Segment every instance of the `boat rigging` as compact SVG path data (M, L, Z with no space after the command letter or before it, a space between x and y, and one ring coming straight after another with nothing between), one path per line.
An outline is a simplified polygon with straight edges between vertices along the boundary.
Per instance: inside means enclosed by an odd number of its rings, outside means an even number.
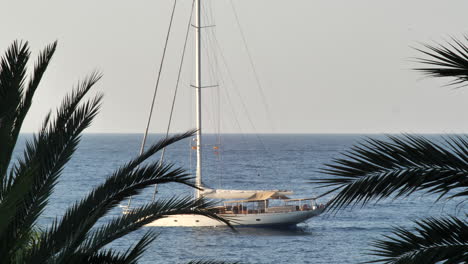
M195 145L191 147L196 153L195 185L197 188L195 194L195 199L204 198L219 200L218 206L207 209L230 221L232 225L263 226L272 226L295 225L305 221L312 217L319 215L324 211L325 206L317 204L315 198L291 199L288 195L294 194L292 191L275 189L276 190L245 190L215 189L206 187L203 183L202 179L204 175L204 163L202 153L204 148L203 139L202 104L202 90L213 85L204 86L202 82L203 78L202 51L202 32L207 26L202 26L202 0L194 0L190 20L191 22L193 13L193 24L188 24L194 29L195 41L194 45L195 51L195 82L192 86L195 91L195 120L196 128ZM147 226L219 226L226 224L205 216L191 214L167 215L150 223ZM166 39L166 43L159 71L158 80L156 84L154 97L156 93L162 68L177 1L174 1L173 10ZM186 35L183 54L181 61L175 94L178 86L187 43L188 35ZM155 98L153 98L150 114L141 149L143 150L147 135ZM172 104L170 121L171 123L175 99L174 97ZM255 73L257 84L260 86L257 74ZM253 68L253 62L249 52L250 62ZM219 145L215 145L215 150L219 150ZM169 125L166 133L169 133ZM245 35L243 39L245 44Z

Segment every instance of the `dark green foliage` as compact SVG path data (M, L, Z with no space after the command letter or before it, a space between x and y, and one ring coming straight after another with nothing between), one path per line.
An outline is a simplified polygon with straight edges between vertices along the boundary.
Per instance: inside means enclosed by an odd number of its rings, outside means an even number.
M415 49L430 57L428 58L418 58L417 61L427 65L430 67L418 68L416 70L421 72L430 77L447 77L455 79L448 84L453 85L458 85L465 86L468 79L468 47L466 43L468 40L468 36L465 35L464 42L455 38L451 38L453 43L447 42L446 46L438 44L436 45L424 45L427 50Z
M393 236L385 236L386 240L378 240L373 243L375 248L373 251L375 255L383 257L379 262L390 263L436 263L440 261L444 263L466 263L468 260L468 222L465 220L461 220L455 217L445 217L440 219L430 218L414 222L417 224L416 233L402 228L394 228L393 232Z
M384 140L368 138L365 142L352 147L350 151L343 153L344 157L336 159L322 171L334 177L314 181L323 187L332 188L325 194L337 192L335 197L328 203L327 210L336 212L348 206L360 205L364 206L372 200L377 201L389 197L393 198L406 197L416 192L424 194L438 194L438 200L443 198L448 200L458 198L462 208L468 194L468 139L467 135L445 136L439 143L424 136L411 135L389 136ZM465 214L463 219L458 216L439 218L430 218L416 221L416 230L396 227L390 235L373 243L374 248L370 253L381 258L371 262L395 263L468 263L468 223ZM447 47L424 45L430 51L418 50L430 57L417 60L421 62L431 67L416 69L427 75L434 77L451 77L456 79L449 84L464 86L468 78L468 46L453 38L454 44L448 43Z
M325 185L334 187L330 192L340 191L329 204L328 209L333 210L359 203L363 205L374 199L380 199L392 196L397 197L409 195L416 191L423 191L427 193L436 193L443 197L450 191L449 198L460 196L466 196L468 191L468 142L466 136L453 136L447 137L444 144L438 144L423 136L409 135L402 136L389 136L386 140L368 139L366 143L355 146L343 155L347 158L333 160L334 164L328 165L324 172L337 177L320 180L318 182Z
M47 115L39 132L27 143L22 157L12 163L12 155L24 119L31 105L34 94L56 48L56 43L49 45L40 54L33 71L27 80L26 68L30 54L27 43L13 42L0 63L0 224L0 263L136 263L143 252L156 237L153 232L147 232L133 247L122 253L102 247L123 236L164 215L184 213L200 214L228 223L204 209L212 204L208 202L191 198L175 198L163 200L134 209L131 213L116 218L98 228L96 222L124 200L151 185L175 182L194 187L191 177L182 168L176 168L171 164L155 162L143 163L154 154L173 143L193 135L193 131L166 138L151 146L143 153L119 168L100 185L95 188L83 199L70 206L62 218L56 220L47 228L37 233L36 222L43 211L63 169L74 153L80 141L82 132L90 125L100 107L102 95L97 95L88 99L83 99L102 76L98 73L94 73L78 84L74 90L64 98L56 112Z

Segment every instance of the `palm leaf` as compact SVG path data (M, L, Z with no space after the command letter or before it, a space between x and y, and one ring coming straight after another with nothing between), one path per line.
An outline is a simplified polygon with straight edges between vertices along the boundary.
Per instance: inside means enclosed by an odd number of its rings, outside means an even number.
M452 43L448 42L446 46L440 44L432 45L423 45L427 50L415 49L426 55L430 58L418 58L417 62L428 65L431 67L418 68L414 69L430 77L449 77L455 79L448 84L451 85L459 85L468 81L468 44L461 41L455 38L452 38ZM468 42L468 35L463 39Z
M88 127L98 111L102 98L102 94L85 101L84 97L100 78L100 74L96 72L82 82L68 95L64 99L55 113L50 112L46 117L38 134L26 142L26 147L22 156L14 164L10 164L13 150L15 146L24 120L31 106L34 95L56 49L56 42L46 47L40 54L30 78L26 81L26 67L30 54L27 43L14 42L0 61L0 141L2 145L0 151L0 262L11 263L136 263L143 252L156 237L152 232L146 233L133 248L129 248L124 254L111 249L103 250L105 245L139 228L149 221L171 214L188 213L204 215L228 223L205 208L213 203L189 198L176 198L164 200L135 209L131 214L118 217L100 228L92 229L100 219L119 203L130 196L137 194L149 185L173 182L180 183L195 187L190 176L181 169L157 162L142 164L153 154L172 143L193 135L193 131L165 139L152 146L144 153L115 171L105 182L96 188L84 199L76 203L66 211L64 217L53 222L50 228L35 235L35 224L38 217L43 211L57 181L65 165L71 158L77 147L84 129Z
M152 242L156 239L157 235L151 231L147 231L132 248L130 248L124 253L116 252L115 250L111 249L89 252L78 252L72 255L70 259L63 259L62 256L57 256L53 258L56 263L74 263L78 264L85 263L90 264L94 263L99 264L136 264L141 257L143 253Z
M168 215L183 214L194 214L203 215L220 221L231 227L228 221L205 209L215 204L212 202L208 202L202 199L195 200L191 197L186 197L182 198L173 198L165 200L161 199L145 206L135 209L124 215L114 219L105 225L99 228L90 235L85 243L83 243L81 251L89 252L100 250L104 246L113 241L157 219L159 219Z
M15 144L21 129L22 124L31 106L33 97L46 70L50 62L55 51L57 46L57 42L54 42L46 47L39 55L32 74L28 82L27 88L24 92L24 94L16 112L15 123L15 127L13 128L12 135Z
M425 263L429 264L434 263L468 263L468 222L454 217L445 217L440 219L430 218L414 222L417 226L415 232L402 228L395 228L393 231L393 236L385 236L385 239L374 242L373 245L376 249L372 250L372 254L383 258L371 262L377 262L397 264L410 263Z
M157 236L153 231L149 231L145 233L131 250L130 249L124 254L125 263L132 264L136 264L141 257L144 252L148 247L157 237Z
M24 247L25 242L29 240L29 237L22 236L20 237L16 236L19 230L12 230L11 225L16 221L15 217L18 212L18 207L20 207L25 197L33 184L33 170L31 170L28 175L30 177L24 177L14 183L11 194L6 196L1 200L0 207L0 263L10 263L11 252L14 252L18 249ZM31 229L30 227L23 227L20 231L30 233ZM12 240L12 238L16 238L16 240Z
M350 205L365 204L374 199L378 200L391 196L397 197L410 195L416 191L422 191L439 194L439 198L445 197L450 198L466 195L468 184L468 142L466 136L455 136L447 137L444 144L437 144L422 136L406 135L402 136L389 136L387 140L368 139L365 143L359 144L344 154L345 158L336 159L333 164L328 164L323 172L337 177L315 180L314 182L321 184L321 187L332 187L328 193L340 191L329 203L328 209L339 209Z
M15 41L8 49L0 62L0 142L2 142L2 146L0 149L0 180L2 180L5 175L11 159L11 155L16 141L13 137L13 132L18 126L16 118L18 108L22 101L26 71L26 67L30 54L27 42L23 43Z
M43 233L41 247L33 247L31 258L45 260L50 256L57 253L63 248L63 244L71 243L70 248L76 248L86 239L86 235L95 223L110 210L122 201L130 196L138 193L149 185L176 182L194 186L190 181L192 179L181 169L172 169L172 165L162 165L158 162L154 162L148 165L137 167L144 161L154 153L172 143L187 137L193 135L193 131L174 136L160 141L151 147L144 153L119 169L102 184L94 189L86 198L69 208L60 222L55 222L50 229Z
M80 139L81 132L88 127L98 111L102 97L100 95L80 105L77 97L63 103L55 119L55 125L51 122L47 123L47 128L43 128L38 136L34 136L32 141L27 142L24 154L24 158L18 161L13 168L8 182L14 183L29 175L27 172L32 168L37 168L31 188L27 194L23 197L22 202L16 209L16 214L13 221L10 223L11 227L6 240L10 244L4 248L14 249L21 247L21 241L26 240L30 229L47 204L48 199L64 166L69 160L76 149ZM96 74L89 77L79 91L89 91L92 86L99 78ZM12 193L9 184L4 184L4 195ZM68 120L61 124L60 120Z
M55 50L55 44L49 46L40 54L33 77L31 78L26 91L24 86L26 75L26 67L30 54L27 43L22 43L15 41L6 53L0 64L0 138L2 145L0 152L0 197L2 201L0 212L2 216L1 227L8 226L7 232L0 231L0 239L2 242L2 256L8 256L4 251L14 252L17 249L22 247L24 241L28 241L31 231L31 225L23 225L18 215L24 215L24 210L25 201L30 198L31 191L35 186L35 177L41 169L35 163L25 168L20 175L14 174L13 170L8 175L6 169L9 165L16 142L25 116L28 111L32 101L32 97L47 66ZM2 210L10 207L7 213ZM13 205L11 201L15 201Z

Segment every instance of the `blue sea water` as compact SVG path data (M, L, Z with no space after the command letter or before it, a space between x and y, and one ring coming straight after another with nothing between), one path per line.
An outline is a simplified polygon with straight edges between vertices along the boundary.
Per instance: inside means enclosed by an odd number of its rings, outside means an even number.
M327 214L314 218L294 229L240 228L235 233L227 228L168 228L146 227L114 242L111 246L123 251L132 245L148 230L153 229L160 235L142 257L140 263L184 263L190 260L215 260L238 261L242 263L357 263L375 258L366 254L371 247L369 243L387 233L395 225L407 227L412 226L412 221L428 216L436 216L456 213L455 202L434 202L436 197L414 195L407 199L387 200L374 204L341 211L335 214ZM311 184L309 180L329 177L318 172L322 168L362 139L362 135L315 135L222 135L220 149L212 149L217 143L217 138L211 134L205 137L206 148L203 157L205 161L204 183L211 187L220 187L236 189L293 189L297 197L314 196L326 191ZM137 155L142 135L137 134L85 134L72 160L68 163L44 213L38 224L46 226L54 219L61 216L67 207L85 195L94 187L100 184L119 166ZM190 171L194 166L194 153L190 154L190 138L169 147L165 159ZM176 184L167 184L159 187L158 197L169 197L175 195L192 195L192 189ZM151 201L153 189L149 188L141 195L133 198L132 206L138 206ZM122 215L120 208L116 208L103 221ZM19 156L27 134L22 136L15 154ZM155 142L160 136L151 134L149 142Z

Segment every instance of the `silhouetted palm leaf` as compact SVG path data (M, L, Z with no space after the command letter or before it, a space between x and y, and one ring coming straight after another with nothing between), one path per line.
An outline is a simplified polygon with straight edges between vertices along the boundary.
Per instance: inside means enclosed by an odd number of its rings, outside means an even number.
M165 139L152 146L143 154L119 169L102 184L94 189L86 198L69 208L63 217L60 221L55 221L50 228L42 234L40 247L32 247L31 259L40 260L45 260L52 256L61 252L64 248L63 244L68 244L71 256L84 240L85 241L89 231L97 221L118 204L130 196L137 194L143 189L154 184L160 184L172 182L177 182L192 186L191 179L183 170L178 168L172 170L172 165L162 165L157 161L143 166L137 167L154 153L172 143L192 135L193 131L185 133Z
M36 219L25 211L25 207L32 194L31 189L35 188L36 176L41 168L36 164L32 164L23 170L21 174L16 174L14 168L7 174L7 169L10 164L11 157L24 119L31 105L33 95L55 50L56 43L49 45L40 55L28 84L25 89L26 75L26 67L30 54L27 43L14 42L1 60L0 67L0 141L2 145L0 149L0 198L2 202L0 213L2 217L0 224L0 258L9 257L7 253L19 248L28 241L31 231L31 224L24 223L24 219L29 217L32 223ZM6 207L8 212L3 211ZM37 208L39 212L42 208Z
M205 209L214 205L214 203L203 200L204 199L195 200L191 197L185 197L183 198L173 198L165 200L158 200L152 203L130 211L126 214L120 217L116 218L99 228L90 235L85 243L82 245L80 250L89 251L93 251L98 250L109 243L157 219L159 219L168 215L181 214L197 214L206 216L217 220L224 223L229 224L226 220L221 218L215 214Z
M80 139L80 136L83 130L88 127L95 116L99 108L102 96L98 96L80 105L80 98L73 97L74 93L66 98L57 112L56 123L46 123L47 127L42 129L38 135L33 137L33 141L27 142L24 154L24 158L18 161L11 170L8 181L14 185L30 175L29 171L34 167L33 180L30 190L23 198L21 203L16 206L16 214L9 230L14 232L8 235L10 239L4 241L10 241L5 243L15 243L4 248L15 247L21 244L23 240L27 239L29 232L28 228L32 228L37 218L42 212L46 205L48 199L65 164L68 162L75 151ZM78 89L83 94L87 93L100 77L99 75L93 74ZM3 194L8 195L12 187L5 183Z
M32 102L32 98L49 63L55 51L57 43L49 44L40 54L25 90L24 84L26 75L26 67L30 54L27 42L23 43L15 41L7 51L0 64L0 142L2 142L2 147L0 150L0 178L5 174L10 161L12 152L15 145L23 122Z
M385 236L386 239L376 241L373 245L378 249L372 250L372 254L384 258L371 262L378 262L399 264L410 263L424 263L428 264L435 263L468 263L468 222L454 217L446 217L440 219L430 218L414 222L417 226L415 232L402 228L395 228L393 231L393 236Z
M108 249L99 251L87 252L78 252L73 255L68 259L57 257L56 263L84 263L91 264L89 263L104 264L120 264L118 263L127 264L135 264L140 258L143 253L149 245L154 241L157 236L153 231L147 231L133 247L134 248L129 248L125 253L117 252L112 249Z
M11 157L12 152L15 145L16 140L13 136L18 126L21 126L21 123L16 123L17 110L23 98L24 84L26 73L26 67L30 54L27 43L20 43L15 41L8 49L6 53L2 58L0 62L0 139L2 143L2 147L0 149L0 177L4 176L7 170Z
M55 113L47 115L38 134L26 142L23 157L11 164L11 158L22 123L30 107L33 96L56 48L56 43L51 44L40 54L33 73L28 82L26 78L26 67L29 56L29 49L26 43L14 42L0 62L0 156L0 263L136 263L144 250L155 238L155 234L151 232L146 233L135 246L124 253L116 252L111 249L102 249L105 245L139 228L150 221L171 214L186 213L203 215L228 223L205 208L213 203L191 198L177 198L163 200L132 210L131 213L117 218L99 228L95 228L96 223L113 208L128 197L139 193L148 186L173 182L195 187L190 176L185 171L170 164L161 164L157 162L142 163L168 145L193 135L192 131L166 138L153 145L146 151L117 170L83 199L70 207L62 218L54 220L50 227L33 236L36 220L43 211L57 181L65 165L71 158L77 147L84 129L89 126L99 110L102 95L98 95L88 100L84 100L85 96L102 76L95 72L78 85L70 94L66 96Z
M440 198L446 196L450 191L449 198L466 195L468 190L468 142L466 136L452 136L447 138L444 144L437 144L422 136L406 135L401 137L389 136L387 140L368 139L366 143L357 145L343 155L347 158L335 159L335 164L330 164L322 171L335 177L315 181L327 187L333 187L330 192L340 191L329 203L329 209L339 209L352 204L365 204L373 199L380 199L391 196L405 196L420 190L430 193L438 193Z
M468 193L468 139L466 135L446 137L442 143L432 141L422 136L405 135L401 136L389 136L387 140L367 139L365 143L359 144L344 154L345 158L335 159L333 164L330 164L322 171L335 177L313 181L331 189L322 195L338 192L328 203L327 210L339 210L350 205L365 204L372 200L379 200L388 197L395 197L407 196L418 191L433 194L439 194L439 198L467 197ZM384 258L372 262L399 263L468 263L468 227L466 221L453 217L438 219L431 218L417 222L416 234L403 228L395 228L393 237L386 236L387 240L380 240L374 243L373 254ZM468 81L468 45L454 38L453 44L432 46L424 45L428 51L416 49L431 58L421 58L416 61L430 66L416 69L431 77L451 77L455 79L449 85L462 85Z
M430 65L432 67L419 68L415 69L431 77L450 77L455 79L449 85L460 85L465 86L464 82L468 81L468 43L464 43L456 38L452 38L453 43L447 42L447 46L441 45L424 45L428 51L417 49L417 50L430 57L429 59L423 58L418 58L417 61L424 64ZM464 42L468 41L468 35L464 38Z
M35 64L33 72L30 75L26 91L24 91L24 95L20 104L17 110L16 122L15 129L11 132L13 132L13 138L17 138L19 134L22 124L31 106L33 97L52 57L55 52L57 45L57 41L45 47L47 48L41 51Z

